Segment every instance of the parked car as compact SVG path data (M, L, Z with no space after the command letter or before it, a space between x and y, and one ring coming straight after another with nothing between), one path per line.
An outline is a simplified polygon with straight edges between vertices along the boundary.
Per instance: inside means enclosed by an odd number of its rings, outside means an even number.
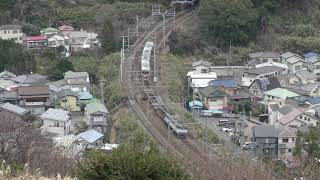
M233 134L234 130L235 129L227 128L221 128L221 131L229 133L232 132Z

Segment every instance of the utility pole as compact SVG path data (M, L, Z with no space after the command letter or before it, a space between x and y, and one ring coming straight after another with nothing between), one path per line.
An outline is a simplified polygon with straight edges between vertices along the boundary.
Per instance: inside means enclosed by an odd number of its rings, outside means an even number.
M138 39L139 33L139 17L137 14L136 19L136 35Z
M162 14L163 18L163 44L165 48L166 43L165 42L165 28L166 30L165 22L166 18L165 17L165 13Z
M104 90L106 82L106 80L102 79L104 80L100 80L99 83L100 91L101 95L100 93L101 99L101 103L104 104Z

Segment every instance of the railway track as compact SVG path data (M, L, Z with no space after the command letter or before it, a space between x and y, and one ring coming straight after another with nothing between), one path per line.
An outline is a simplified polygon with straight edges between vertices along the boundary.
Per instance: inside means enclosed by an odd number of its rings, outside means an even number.
M126 89L129 96L134 97L134 103L131 103L131 108L135 111L141 122L145 127L163 147L172 153L191 171L194 176L202 177L202 179L208 179L208 173L205 169L205 165L207 161L206 150L205 152L204 144L193 138L189 135L184 139L178 138L172 134L161 118L153 111L149 107L151 106L148 101L144 101L139 94L143 94L143 88L140 87L143 82L137 73L129 74L129 72L137 72L139 69L139 63L143 47L144 44L148 41L155 41L157 49L161 48L163 41L163 35L162 22L154 27L151 31L143 33L135 42L130 50L130 54L132 61L125 69L126 73L125 80L123 81L123 85ZM166 28L165 33L167 38L173 29L189 20L193 15L191 11L185 11L177 14L175 19L171 18L166 21ZM157 92L153 80L148 81L150 86L144 88L149 88L150 91ZM137 93L132 89L138 89ZM133 82L138 81L138 85Z

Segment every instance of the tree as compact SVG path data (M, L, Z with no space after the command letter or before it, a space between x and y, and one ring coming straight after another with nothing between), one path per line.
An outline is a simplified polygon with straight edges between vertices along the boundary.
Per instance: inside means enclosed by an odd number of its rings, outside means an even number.
M253 6L251 0L227 0L229 1L221 0L202 0L199 14L201 22L201 30L204 38L208 41L222 47L228 45L230 41L236 45L245 45L251 40L255 38L257 29L257 13Z
M113 35L114 31L112 21L108 19L105 19L102 26L100 31L101 31L99 35L99 39L101 40L101 45L105 52L111 52L115 50L115 40Z
M90 151L78 165L77 177L80 179L188 179L188 177L178 163L174 161L168 156L162 153L157 144L154 140L149 138L145 133L139 133L127 143L122 145L110 153L107 153L99 151Z
M72 62L66 59L59 59L57 63L51 68L50 68L48 73L46 74L49 74L49 78L53 80L58 80L63 79L64 75L63 74L69 70L74 71L74 68Z

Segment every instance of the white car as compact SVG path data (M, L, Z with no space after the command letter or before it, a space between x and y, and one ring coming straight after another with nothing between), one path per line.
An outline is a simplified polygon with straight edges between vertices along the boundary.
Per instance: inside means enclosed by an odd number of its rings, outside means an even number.
M222 128L220 129L224 132L228 132L228 133L232 132L233 134L234 130L230 128Z

